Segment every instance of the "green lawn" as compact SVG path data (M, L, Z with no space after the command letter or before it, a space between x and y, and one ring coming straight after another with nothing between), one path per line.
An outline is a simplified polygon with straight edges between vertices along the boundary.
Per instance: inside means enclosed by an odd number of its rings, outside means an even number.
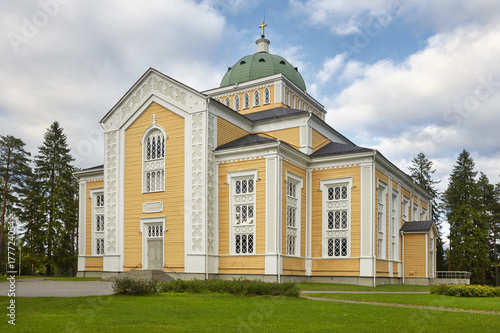
M159 332L169 331L180 332L329 332L336 330L351 332L423 332L498 332L500 317L495 315L463 313L366 305L316 301L299 298L267 297L206 296L173 294L149 297L115 296L102 296L63 298L16 298L16 331L29 332L126 332L134 331ZM0 332L15 331L7 323L7 318L4 314L0 323ZM0 306L5 312L9 299L0 296Z
M342 284L315 283L298 283L299 287L301 290L342 291L391 291L396 292L400 291L415 292L423 292L430 291L431 286L409 285L383 285L375 287L370 287L354 285Z
M361 301L416 305L439 307L446 307L472 310L495 311L500 312L500 297L472 297L474 298L448 296L429 294L302 294L305 296L325 298L336 299Z

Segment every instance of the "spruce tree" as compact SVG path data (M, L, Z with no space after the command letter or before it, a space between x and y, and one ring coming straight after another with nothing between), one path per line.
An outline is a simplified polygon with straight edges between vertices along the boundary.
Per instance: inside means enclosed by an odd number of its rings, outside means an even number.
M498 200L495 190L495 186L490 183L488 178L485 174L481 172L477 183L479 188L479 203L480 215L476 222L476 243L475 248L476 256L475 260L477 275L481 275L481 284L485 284L488 282L492 282L493 275L494 255L490 248L493 249L493 244L494 240L493 235L495 221L494 220L494 210Z
M70 258L55 258L55 255L66 257L74 253L73 246L68 240L66 235L75 215L76 215L74 201L76 190L72 173L75 170L71 164L74 159L71 157L67 142L67 138L57 120L47 130L44 136L44 143L39 147L39 151L35 158L35 173L37 178L41 185L40 190L42 198L41 207L44 217L42 229L45 233L45 263L47 275L52 275L54 266L63 264L63 260ZM63 270L67 267L58 267ZM72 262L77 259L71 258Z
M432 197L431 204L432 202L431 220L433 220L436 225L438 232L436 239L436 264L437 270L446 270L443 242L441 238L442 232L441 214L440 203L438 203L439 193L435 187L440 181L433 180L432 176L436 171L433 167L433 162L427 159L424 153L420 152L416 157L412 159L412 165L407 168L411 171L411 176L417 184L429 193Z
M29 157L31 153L24 151L25 144L22 140L11 135L3 136L0 136L0 170L1 182L0 187L1 191L0 195L2 203L1 215L0 238L0 270L5 267L2 262L4 247L4 233L7 210L17 210L17 204L19 201L19 192L23 187L27 176L31 169L29 165L30 161Z
M472 272L471 281L476 282L481 281L481 276L478 276L478 265L482 266L481 259L481 249L475 249L479 238L483 236L479 227L481 218L480 199L480 190L475 178L478 172L474 170L475 164L468 151L464 150L459 155L456 163L449 178L449 185L443 196L444 205L446 212L446 217L450 226L450 248L449 263L451 270L464 271Z

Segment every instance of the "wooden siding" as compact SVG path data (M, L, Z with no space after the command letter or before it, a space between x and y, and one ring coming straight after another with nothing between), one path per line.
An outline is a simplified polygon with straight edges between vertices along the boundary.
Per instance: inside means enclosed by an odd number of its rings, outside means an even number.
M258 170L258 176L259 180L255 183L256 199L255 223L256 223L255 254L265 254L265 244L266 186L266 160L263 158L252 160L242 161L231 163L223 163L218 165L219 203L218 207L219 217L219 255L227 255L231 254L230 247L230 227L232 227L229 214L230 208L230 187L227 183L227 175L229 172L249 170ZM264 272L264 257L235 255L230 257L221 257L219 261L219 269L221 273L226 273L235 272L242 273L257 274L256 269L249 262L261 265L262 273ZM246 266L242 260L251 258ZM249 268L247 271L244 270L245 266Z
M314 170L312 173L312 230L311 241L312 247L311 252L312 258L322 258L322 245L323 241L322 236L322 211L323 207L322 198L322 193L320 190L320 181L323 179L331 179L347 177L352 177L352 185L356 187L351 190L351 200L350 257L360 257L360 245L361 203L361 169L359 165L331 169ZM312 275L354 275L359 274L359 259L330 259L326 260L313 260Z
M89 191L96 189L101 189L104 193L104 183L102 179L98 181L88 182L86 184L86 209L85 214L86 212L85 241L85 256L92 256L92 222L93 224L92 217L92 199Z
M388 277L389 275L389 264L392 264L388 261L382 260L376 260L376 276L379 277Z
M354 276L359 275L359 259L325 259L319 260L312 259L312 274L321 276L325 275L330 276Z
M425 277L426 269L425 270L426 255L425 240L426 234L406 234L404 237L404 277Z
M234 110L234 98L237 94L240 98L240 110L236 111L241 114L247 114L285 106L283 103L274 103L275 95L275 89L274 85L268 86L270 93L270 104L264 104L264 91L265 87L258 88L260 95L260 106L254 106L253 94L256 89L249 90L247 91L237 92L230 94L220 95L214 96L214 98L220 100L221 103L225 105L225 100L228 96L230 100L230 108ZM245 109L244 106L244 99L245 92L248 92L250 99L250 107Z
M285 257L283 257L283 274L286 275L305 275L305 260L301 258Z
M396 277L397 277L399 272L398 269L398 263L396 262L391 263L393 264L393 276Z
M223 257L219 257L219 273L224 274L265 274L265 256L245 256L237 255L239 256Z
M242 129L222 118L218 117L217 120L217 146L219 146L235 140L240 138L250 133Z
M291 128L282 130L266 132L264 136L271 137L277 139L279 139L287 143L298 150L300 147L300 128L298 127L294 127L296 128Z
M102 271L103 269L103 257L87 257L86 260L85 270L88 271Z
M315 130L313 128L312 133L312 147L313 153L327 144L331 142L331 141L321 134Z
M164 235L164 263L180 273L184 270L184 163L185 120L173 112L153 102L149 107L125 132L125 173L124 182L125 186L124 207L124 270L131 269L142 263L142 236L139 232L140 228L140 219L147 217L165 217L165 229L169 230ZM161 126L165 131L167 136L165 151L165 192L142 193L142 161L143 147L140 142L145 131L151 124L153 113L155 113L157 125ZM144 202L163 201L163 213L144 214L141 209Z

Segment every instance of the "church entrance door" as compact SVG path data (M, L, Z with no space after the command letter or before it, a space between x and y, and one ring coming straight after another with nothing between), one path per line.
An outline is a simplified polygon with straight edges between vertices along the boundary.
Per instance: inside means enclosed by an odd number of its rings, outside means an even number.
M163 268L163 248L162 239L148 239L147 244L148 242L148 269L151 270L162 270Z

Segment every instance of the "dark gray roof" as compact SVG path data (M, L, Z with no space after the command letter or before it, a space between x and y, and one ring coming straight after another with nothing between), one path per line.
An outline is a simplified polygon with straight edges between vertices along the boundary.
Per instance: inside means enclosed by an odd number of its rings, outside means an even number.
M411 221L409 222L405 222L401 228L400 231L407 232L429 232L431 229L434 223L433 221Z
M272 119L283 118L292 116L297 115L308 115L309 112L301 110L283 107L278 107L280 108L275 108L263 111L253 113L245 114L243 115L254 122L259 122Z
M364 152L368 152L373 151L372 149L360 147L355 145L346 144L335 142L331 142L326 145L310 155L312 157L327 156L331 155L351 153Z
M96 166L80 170L81 171L89 171L93 170L102 169L104 168L104 165L99 165L97 166Z
M245 136L230 142L217 147L217 150L247 146L258 144L260 144L270 142L275 142L276 140L254 134L249 134Z

